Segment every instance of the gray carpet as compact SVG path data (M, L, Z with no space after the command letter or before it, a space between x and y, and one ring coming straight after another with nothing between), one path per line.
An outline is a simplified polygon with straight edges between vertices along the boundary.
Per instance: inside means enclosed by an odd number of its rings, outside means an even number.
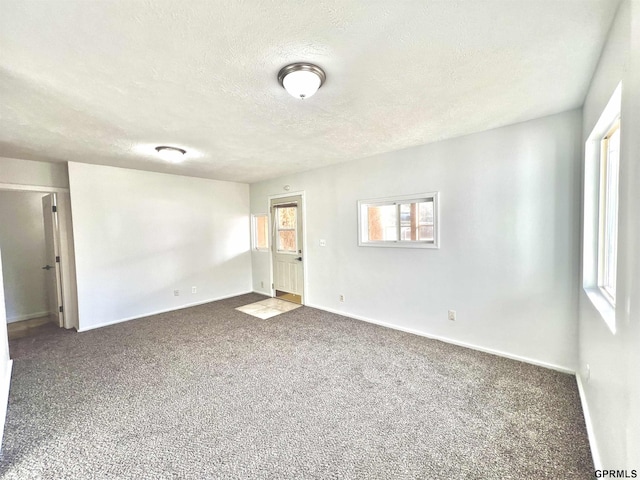
M588 479L594 474L575 379L564 374L384 328L306 307L264 321L233 309L265 297L249 294L184 310L158 315L79 334L58 330L11 342L14 368L0 474L7 479L94 479L237 478L410 479Z

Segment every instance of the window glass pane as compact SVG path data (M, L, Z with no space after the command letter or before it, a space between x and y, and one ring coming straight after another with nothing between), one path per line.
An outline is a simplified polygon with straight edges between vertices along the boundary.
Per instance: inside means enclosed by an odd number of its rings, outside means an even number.
M619 169L619 160L620 130L618 127L614 132L610 134L606 147L606 177L604 197L604 223L602 227L604 230L604 244L602 250L604 271L602 277L602 287L615 299L617 264L618 197Z
M433 224L434 220L434 216L433 201L426 201L419 204L419 208L420 224Z
M419 231L419 240L422 241L434 241L434 226L421 225Z
M401 226L406 226L411 224L412 216L412 207L416 204L402 204L398 207L400 207L400 218Z
M255 230L255 243L254 247L257 249L268 249L268 219L267 215L255 215L255 222L254 226Z
M438 248L436 217L438 192L382 199L375 199L370 202L364 201L359 201L359 245L364 246L403 247L418 248Z
M397 240L397 210L395 205L390 205L372 206L367 206L368 236L368 241L392 241Z
M278 232L278 251L282 252L295 253L297 252L296 239L296 230L283 230Z
M400 213L400 239L403 241L415 241L417 238L417 203L408 203L399 205Z
M278 217L278 228L287 228L296 229L296 219L297 207L277 207Z
M433 241L433 201L424 201L402 204L400 206L400 239L403 241Z
M434 224L434 205L433 201L426 201L419 204L419 217L420 219L418 240L431 242L435 241L434 235L435 231Z

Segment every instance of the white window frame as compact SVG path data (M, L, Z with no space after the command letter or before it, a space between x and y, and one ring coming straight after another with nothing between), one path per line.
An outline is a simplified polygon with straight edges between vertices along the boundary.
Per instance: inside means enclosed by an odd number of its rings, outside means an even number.
M604 237L604 220L603 216L606 209L603 186L607 181L602 171L606 172L606 159L603 155L607 137L621 117L621 99L622 83L619 83L604 109L585 143L585 148L583 214L583 288L587 296L612 333L616 334L616 316L615 293L611 294L607 288L603 288L604 248L607 241ZM622 136L624 127L620 126L620 131ZM624 161L621 154L618 161Z
M256 251L262 252L266 252L270 251L269 228L269 215L266 213L260 213L258 214L252 214L251 219L252 249ZM267 245L265 248L259 248L257 244L258 237L257 233L258 229L258 218L264 217L266 224L267 231L265 240Z
M358 215L358 245L363 247L404 248L423 248L440 249L440 232L439 223L440 219L439 202L439 192L429 192L416 194L379 198L360 200L357 203ZM432 201L434 213L433 225L434 229L434 241L401 240L400 231L400 216L398 210L398 240L370 241L366 241L366 230L368 223L366 220L366 211L368 206L397 205L399 210L399 205L403 204L424 202L425 201Z
M609 154L609 139L617 131L620 136L620 118L618 117L610 127L601 141L600 168L599 210L598 261L598 286L607 300L615 307L616 292L617 254L618 222L619 178L619 150L617 162L610 161ZM613 270L613 285L606 279L610 276L610 270ZM614 225L611 232L608 227L610 222ZM614 185L611 184L611 177L617 177L613 179ZM610 190L614 187L614 191Z
M272 211L274 212L273 219L273 239L274 249L278 254L291 255L299 255L299 248L300 240L298 237L298 210L299 206L295 203L286 203L273 205ZM281 208L288 208L292 207L296 208L296 215L295 220L297 224L293 227L283 228L279 226L278 209ZM294 250L281 250L279 247L280 244L279 233L284 231L285 232L289 231L294 232L295 246Z

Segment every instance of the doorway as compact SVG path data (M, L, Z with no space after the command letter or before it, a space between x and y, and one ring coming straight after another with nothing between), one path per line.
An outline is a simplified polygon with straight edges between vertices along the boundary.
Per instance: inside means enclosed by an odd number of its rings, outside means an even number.
M74 264L69 194L61 189L53 192L46 187L4 186L0 191L0 248L2 248L5 298L8 329L16 338L48 329L47 325L56 328L77 329L77 314Z
M304 265L303 198L301 194L270 199L270 207L272 223L272 264L274 297L301 305L304 305Z

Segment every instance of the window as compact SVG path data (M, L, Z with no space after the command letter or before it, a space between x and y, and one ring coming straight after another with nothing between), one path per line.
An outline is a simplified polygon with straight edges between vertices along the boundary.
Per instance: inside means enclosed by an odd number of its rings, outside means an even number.
M268 251L269 247L268 236L268 218L267 214L257 214L253 216L253 249L260 251Z
M615 306L617 261L618 201L618 191L620 144L620 122L618 118L601 141L600 178L599 205L599 230L598 253L598 285L610 302Z
M298 252L297 243L297 205L279 205L275 207L276 219L275 218L277 250L280 253L290 253L294 254Z
M616 333L616 290L618 219L618 182L620 161L624 161L620 154L620 147L624 129L621 125L621 97L622 83L616 88L592 130L585 144L584 184L583 261L583 286L585 293L612 333Z
M439 248L437 223L438 219L438 193L427 193L415 195L358 201L359 229L359 246L398 247L427 248Z

